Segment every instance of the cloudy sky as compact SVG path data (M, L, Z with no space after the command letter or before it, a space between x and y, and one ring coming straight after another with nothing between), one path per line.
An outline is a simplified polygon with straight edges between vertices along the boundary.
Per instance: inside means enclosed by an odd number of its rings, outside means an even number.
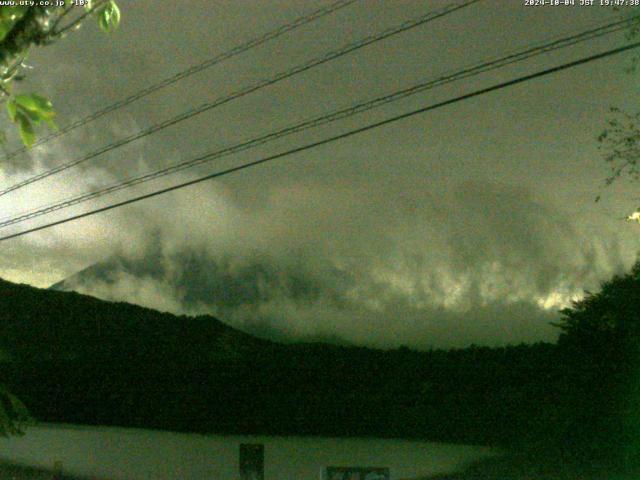
M592 202L608 172L596 142L611 105L634 110L640 77L624 73L633 55L623 54L463 102L229 176L3 243L0 249L0 278L46 287L66 279L64 286L104 298L125 300L176 313L211 313L239 328L282 340L317 339L384 347L408 346L422 348L553 340L558 333L548 324L569 301L614 274L628 269L637 256L640 227L619 219L637 208L637 185L622 181L606 189L599 204ZM523 1L488 0L353 53L113 151L76 168L0 198L1 218L209 152L353 103L384 94L617 17L608 7L526 7ZM24 91L42 91L53 100L63 126L136 91L314 10L327 2L300 0L247 0L158 2L121 0L122 26L111 36L88 24L59 43L32 53ZM17 158L0 161L1 189L199 105L218 98L350 42L449 4L451 0L363 0L215 67L206 70ZM616 34L416 95L408 99L80 206L1 231L9 233L258 158L540 69L621 45L625 35Z

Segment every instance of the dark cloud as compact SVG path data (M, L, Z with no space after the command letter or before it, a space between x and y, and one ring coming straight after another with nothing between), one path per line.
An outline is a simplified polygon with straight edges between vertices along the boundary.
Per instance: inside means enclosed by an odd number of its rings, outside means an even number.
M89 267L66 281L65 286L110 299L125 300L180 313L209 312L238 327L278 339L320 339L385 346L409 345L421 347L551 340L557 335L548 322L575 296L631 264L637 247L636 231L616 220L627 207L633 186L618 186L602 199L607 211L596 210L592 200L605 172L595 141L608 106L632 103L635 95L622 58L585 66L545 82L535 82L459 104L216 181L12 241L0 250L0 276L44 287ZM480 5L376 45L131 144L56 177L0 199L2 217L205 153L362 99L380 95L570 30L576 31L611 14L606 8L528 9L514 2ZM164 8L143 0L124 4L122 29L107 38L89 26L56 45L34 52L25 90L41 91L53 98L62 126L169 75L317 8L315 2L185 2ZM375 1L355 6L148 97L25 156L0 163L0 186L10 185L36 171L77 158L97 148L360 37L449 2ZM385 108L267 145L136 189L137 194L290 148L347 129L617 44L619 35L426 93ZM90 206L126 198L133 192L122 192ZM87 205L49 217L85 211Z
M341 187L319 183L272 189L261 207L238 211L222 192L203 200L204 190L193 194L206 205L217 204L216 212L193 211L188 204L172 203L174 214L181 218L180 229L153 216L159 210L145 209L146 223L157 221L156 231L143 256L131 258L121 254L72 277L58 287L74 289L111 299L123 299L184 313L212 313L240 328L279 339L327 338L386 347L407 344L419 347L553 340L557 332L548 324L569 300L622 264L617 252L581 235L568 218L532 198L528 191L506 185L470 181L437 191L425 181L407 181L402 185L388 185L373 192L352 181Z

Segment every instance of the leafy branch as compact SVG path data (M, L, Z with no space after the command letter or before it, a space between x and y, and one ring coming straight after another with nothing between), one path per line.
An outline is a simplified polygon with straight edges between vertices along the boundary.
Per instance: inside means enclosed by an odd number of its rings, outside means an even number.
M84 20L90 16L97 17L99 27L106 32L110 32L117 28L120 22L120 11L114 0L98 0L88 2L84 9L69 6L51 7L0 6L0 103L5 102L8 117L12 123L16 125L23 144L28 147L32 146L36 139L36 127L44 123L50 128L55 129L55 113L50 100L36 93L14 93L13 89L14 83L24 78L25 61L31 48L49 45L79 27ZM23 433L23 426L30 421L29 413L23 403L0 384L0 436L17 435ZM6 143L5 131L0 131L0 144ZM76 10L82 11L73 17Z
M34 93L14 95L13 90L14 82L22 80L24 76L25 60L32 47L49 45L62 38L68 33L78 29L86 18L91 16L96 17L99 27L108 34L119 26L121 14L115 0L87 1L84 10L70 5L58 7L46 7L4 6L0 7L0 102L5 102L9 118L17 127L23 143L29 148L36 140L35 127L43 123L54 129L56 128L53 119L55 115L50 100ZM5 142L4 132L0 132L0 144ZM73 15L79 9L81 13Z
M607 125L597 138L603 157L609 168L609 176L605 178L604 186L608 187L617 180L624 176L634 181L640 181L640 111L633 114L616 107L612 107L607 121ZM630 21L629 28L626 34L627 41L635 41L640 35L640 15L636 13L627 14L625 9L623 15L628 17ZM640 64L639 56L634 56L626 69L627 73L632 74L636 72ZM625 219L635 221L640 218L640 208ZM599 202L601 195L597 195L594 201ZM617 12L623 12L623 10L616 7Z

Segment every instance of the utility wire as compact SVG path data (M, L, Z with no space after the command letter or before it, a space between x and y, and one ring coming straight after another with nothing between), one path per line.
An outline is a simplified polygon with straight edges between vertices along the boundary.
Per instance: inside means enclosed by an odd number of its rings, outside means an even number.
M29 220L143 183L190 168L267 143L280 138L326 124L385 105L430 89L462 79L471 77L546 53L571 46L584 41L590 40L628 28L631 20L622 20L613 22L563 37L555 37L520 51L516 51L496 59L478 63L462 69L390 94L366 101L326 114L302 122L204 155L196 158L138 176L127 179L106 187L50 204L36 209L0 219L0 228L2 228Z
M188 77L268 42L309 23L350 5L359 0L340 0L316 10L305 16L299 17L292 22L281 26L260 36L245 42L229 50L219 54L199 64L190 67L143 89L68 125L42 138L34 143L33 147L37 147L98 119L105 115L117 110ZM5 159L11 159L27 151L27 147L21 147L5 155Z
M288 156L353 136L362 133L420 114L518 84L618 54L640 47L640 41L554 67L543 70L484 88L447 100L430 105L376 122L330 137L256 160L175 185L86 212L15 233L0 237L0 241L4 241L49 228L134 203L209 180L247 169Z
M80 158L53 168L24 180L0 191L1 196L76 166L105 153L157 132L171 126L234 100L281 81L348 54L369 45L437 19L483 0L466 0L406 21L396 26L366 37L287 70L248 86L211 102L208 102L132 135L105 146Z

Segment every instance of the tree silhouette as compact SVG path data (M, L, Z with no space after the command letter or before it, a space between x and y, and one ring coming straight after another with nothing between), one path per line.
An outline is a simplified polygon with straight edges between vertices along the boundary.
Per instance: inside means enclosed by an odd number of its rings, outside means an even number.
M574 421L572 435L582 436L611 458L618 458L622 453L628 462L630 454L638 459L638 447L640 443L640 417L638 410L640 395L640 261L638 261L628 274L618 275L603 283L598 293L588 292L582 300L573 302L572 307L562 310L562 319L557 325L562 331L558 344L564 355L564 370L573 395L569 397L567 403Z

